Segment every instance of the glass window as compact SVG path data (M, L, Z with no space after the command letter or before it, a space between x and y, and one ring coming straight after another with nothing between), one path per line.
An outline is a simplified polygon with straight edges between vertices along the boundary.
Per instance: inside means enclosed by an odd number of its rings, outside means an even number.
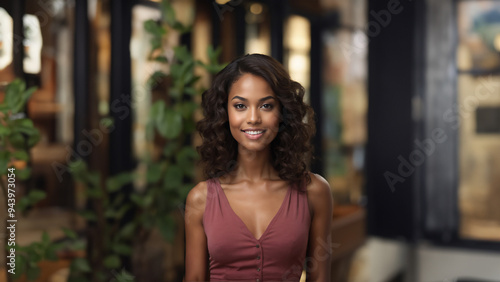
M74 202L71 176L68 172L62 173L56 173L53 164L65 165L72 151L73 133L73 116L74 112L73 97L73 43L74 33L73 25L74 5L66 1L46 1L26 0L23 20L25 37L23 42L24 54L23 67L27 84L37 86L37 90L28 102L27 109L27 115L32 119L36 127L41 133L41 139L31 151L32 161L32 180L31 185L38 189L45 190L47 197L37 206L42 207L60 207L73 208Z
M331 185L336 203L345 204L358 203L361 199L364 180L363 174L364 148L366 141L367 127L366 123L367 107L366 81L367 77L367 38L363 32L349 29L337 29L323 32L323 92L322 97L323 115L323 149L325 176Z
M459 69L457 106L452 113L456 118L455 127L459 129L459 169L460 173L459 188L460 236L467 239L500 240L500 206L498 202L500 194L500 138L500 1L460 1L458 5L458 21L459 43L457 54L457 64Z
M462 71L469 71L473 70L482 71L500 71L500 1L461 1L458 5L458 13L459 45L457 55L458 68Z

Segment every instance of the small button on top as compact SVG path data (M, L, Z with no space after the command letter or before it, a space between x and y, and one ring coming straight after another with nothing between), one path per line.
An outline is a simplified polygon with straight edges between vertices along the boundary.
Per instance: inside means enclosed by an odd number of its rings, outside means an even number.
M256 279L256 282L260 282L260 279Z
M254 247L259 248L259 245L258 244Z
M260 258L260 256L257 256L257 260L261 259Z

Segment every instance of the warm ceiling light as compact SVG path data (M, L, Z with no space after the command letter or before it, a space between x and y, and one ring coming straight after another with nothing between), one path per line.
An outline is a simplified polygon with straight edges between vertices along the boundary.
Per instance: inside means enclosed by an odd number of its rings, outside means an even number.
M216 3L220 5L223 5L231 1L229 0L215 0Z
M251 13L258 15L258 14L262 13L263 8L261 4L257 3L255 3L251 5L250 8Z

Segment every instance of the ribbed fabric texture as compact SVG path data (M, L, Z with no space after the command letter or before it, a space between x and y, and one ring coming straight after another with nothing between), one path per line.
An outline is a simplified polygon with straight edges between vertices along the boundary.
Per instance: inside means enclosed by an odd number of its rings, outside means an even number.
M208 191L203 221L204 229L206 233L210 264L210 281L254 281L258 282L279 281L299 281L300 279L305 259L311 218L308 205L305 187L294 184L289 186L288 190L279 210L272 220L260 239L256 239L243 222L232 209L218 179L212 178L207 180Z

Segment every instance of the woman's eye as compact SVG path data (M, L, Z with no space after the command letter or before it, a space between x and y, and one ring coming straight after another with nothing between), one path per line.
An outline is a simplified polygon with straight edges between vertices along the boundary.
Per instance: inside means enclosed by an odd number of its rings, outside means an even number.
M241 109L245 106L242 104L236 104L234 107L237 109Z
M265 105L261 106L267 109L272 109L273 107L273 105L269 104L263 104Z

